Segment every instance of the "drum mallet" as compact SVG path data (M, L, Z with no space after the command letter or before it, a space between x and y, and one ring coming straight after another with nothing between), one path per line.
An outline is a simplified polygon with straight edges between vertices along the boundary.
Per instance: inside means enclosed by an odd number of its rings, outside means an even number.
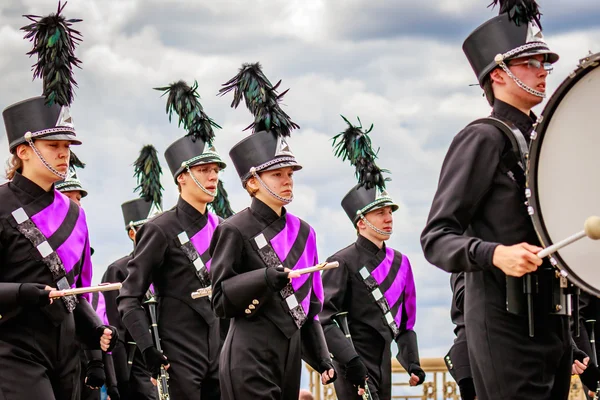
M545 248L536 254L538 257L543 258L576 241L577 241L586 236L592 240L596 240L600 239L600 217L596 216L589 216L585 221L583 230L557 243Z

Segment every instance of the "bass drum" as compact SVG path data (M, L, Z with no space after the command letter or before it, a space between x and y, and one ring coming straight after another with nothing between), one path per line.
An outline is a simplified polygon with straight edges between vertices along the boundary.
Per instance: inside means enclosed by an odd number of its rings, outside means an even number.
M528 210L543 246L548 246L583 230L584 221L590 216L600 215L600 53L596 53L581 60L578 66L559 87L550 99L532 135L527 171L527 184ZM558 267L569 280L585 291L600 297L600 241L584 238L559 250L552 255L551 262Z

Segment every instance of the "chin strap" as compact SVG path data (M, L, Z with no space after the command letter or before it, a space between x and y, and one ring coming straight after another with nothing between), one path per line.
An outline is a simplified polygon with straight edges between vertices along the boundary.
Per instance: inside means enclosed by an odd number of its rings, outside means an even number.
M393 232L394 231L387 232L380 229L376 227L366 219L366 218L359 210L359 216L362 221L371 229L377 233L381 235L387 236L391 236Z
M538 91L528 86L512 73L504 61L507 58L512 55L510 52L505 54L499 54L496 56L495 61L512 80L522 89L531 94L541 98L546 98L546 93Z
M186 164L186 169L192 179L199 188L204 192L213 198L217 196L218 189L215 189L215 191L211 192L204 187L196 178L190 169Z
M31 133L29 131L25 136L25 140L30 146L33 150L36 155L45 167L51 172L62 179L63 180L67 179L68 173L68 167L66 172L64 173L59 172L48 163L39 151L35 146L33 142Z
M273 197L277 199L285 204L288 204L292 202L294 197L293 194L288 198L285 198L274 193L259 176L256 171L255 167L250 168L250 172L252 175L267 192Z

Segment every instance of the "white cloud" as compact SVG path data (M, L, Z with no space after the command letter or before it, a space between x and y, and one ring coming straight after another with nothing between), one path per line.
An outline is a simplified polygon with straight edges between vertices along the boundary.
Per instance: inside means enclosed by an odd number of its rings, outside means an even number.
M454 336L449 316L450 293L447 274L428 264L421 254L419 239L436 185L441 163L450 140L468 122L490 111L478 88L468 85L477 82L460 48L468 32L496 12L485 9L479 1L394 2L355 0L310 2L267 0L252 2L237 0L218 2L201 1L113 0L100 2L89 0L68 3L64 15L85 19L77 25L85 37L77 53L83 61L83 70L75 72L79 87L72 114L84 145L75 150L89 166L79 175L90 194L84 201L94 247L95 281L99 280L107 265L132 250L123 228L120 203L135 197L132 163L143 144L153 143L161 156L168 145L184 133L174 123L169 124L164 108L165 100L153 88L180 79L197 80L205 111L222 126L215 143L229 165L223 175L233 208L239 210L250 204L227 154L230 148L249 133L241 131L253 120L243 105L237 110L230 109L231 95L216 97L221 84L234 75L242 62L261 61L272 82L283 78L282 88L292 88L285 98L286 110L302 128L289 142L304 168L296 174L296 199L289 209L312 224L316 231L322 260L354 240L355 233L339 202L355 182L352 167L333 157L330 138L345 129L340 113L355 122L358 115L366 126L373 122L372 143L380 149L379 164L391 170L393 179L387 188L402 208L395 214L395 233L389 244L410 256L417 283L419 312L417 327L422 356L442 356ZM41 83L31 83L30 68L34 61L23 55L29 48L18 29L27 22L20 15L26 13L44 14L55 10L56 4L47 0L7 1L0 4L0 33L3 39L3 56L0 60L0 104L5 106L40 93ZM589 50L600 51L600 24L596 23L576 24L571 17L579 13L587 18L599 11L586 0L544 4L544 29L555 25L559 33L545 32L549 45L563 57L549 80L549 91L553 91ZM166 209L175 204L178 192L163 160ZM0 159L7 159L6 140L0 148Z

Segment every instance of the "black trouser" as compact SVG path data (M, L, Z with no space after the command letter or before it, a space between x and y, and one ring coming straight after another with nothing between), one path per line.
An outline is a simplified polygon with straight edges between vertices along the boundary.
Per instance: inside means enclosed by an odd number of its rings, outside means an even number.
M218 376L218 352L220 340L219 327L217 321L212 325L208 325L200 315L185 303L170 297L162 297L160 302L159 319L159 327L161 339L162 349L170 364L169 373L169 391L171 400L218 400L220 396Z
M514 315L489 305L483 315L466 315L466 324L469 355L476 392L479 400L524 400L547 399L558 400L567 399L570 387L572 360L569 325L567 317L551 316L536 319L535 338L530 338L528 334L528 326L526 317Z
M301 338L299 330L289 339L274 325L264 318L250 320L239 318L231 321L231 325L220 357L220 375L222 400L279 400L298 399L300 387L301 365Z
M75 326L72 314L68 314L59 326L55 326L38 310L26 310L0 327L0 390L6 400L79 400L80 363L79 346L75 339Z

